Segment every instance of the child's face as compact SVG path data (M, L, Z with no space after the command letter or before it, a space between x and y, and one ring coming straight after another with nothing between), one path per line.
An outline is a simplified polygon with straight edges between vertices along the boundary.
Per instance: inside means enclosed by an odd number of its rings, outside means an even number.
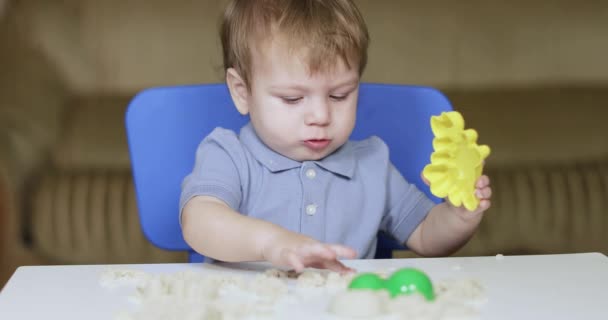
M305 59L292 51L288 51L277 39L260 50L253 50L252 56L251 89L246 95L245 102L252 123L258 135L267 146L285 156L298 161L317 160L327 156L345 143L353 130L355 122L359 83L359 74L357 70L346 66L342 59L337 59L331 68L311 74Z

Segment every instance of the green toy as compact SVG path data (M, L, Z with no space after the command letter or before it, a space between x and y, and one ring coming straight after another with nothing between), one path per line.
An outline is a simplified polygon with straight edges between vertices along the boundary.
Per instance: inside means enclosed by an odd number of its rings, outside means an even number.
M408 295L417 292L423 295L428 301L432 301L435 299L435 295L432 283L427 275L421 271L413 268L405 268L399 270L392 274L390 278L386 280L386 288L390 293L392 297L395 297L402 294Z
M385 289L385 280L381 278L377 275L373 273L363 273L354 278L349 285L348 289L369 289L374 290Z
M360 289L377 290L384 289L388 291L393 298L402 294L409 295L415 293L419 293L423 295L427 301L435 301L435 296L434 289L429 277L423 272L414 268L403 268L395 272L386 280L381 278L377 275L372 273L363 273L354 278L349 285L348 288L352 290L362 290Z

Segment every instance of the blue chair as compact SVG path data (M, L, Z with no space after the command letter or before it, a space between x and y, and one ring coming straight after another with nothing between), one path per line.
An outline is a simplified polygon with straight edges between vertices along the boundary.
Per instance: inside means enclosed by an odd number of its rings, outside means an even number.
M192 250L183 239L178 220L178 206L182 179L192 170L195 158L195 151L202 139L218 126L238 131L249 119L237 113L225 84L211 84L154 88L145 90L133 98L126 113L126 127L133 175L142 230L151 243L163 249L189 251L191 262L202 261L203 257ZM369 84L363 83L360 89L357 123L351 138L357 140L373 135L381 137L389 146L393 163L408 181L414 183L437 203L441 201L430 194L429 188L421 181L420 174L424 166L429 162L433 136L430 127L430 117L452 109L451 104L444 95L437 90L429 87L401 85ZM390 237L379 233L379 243L376 258L389 258L393 249L405 249Z

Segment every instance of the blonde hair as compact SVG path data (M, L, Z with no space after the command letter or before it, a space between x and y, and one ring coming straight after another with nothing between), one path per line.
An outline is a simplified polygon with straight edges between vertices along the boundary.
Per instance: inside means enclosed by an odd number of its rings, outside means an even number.
M341 58L349 69L357 66L360 76L363 72L367 62L367 52L369 40L368 30L361 14L352 0L232 0L226 8L220 30L224 69L235 68L250 89L250 84L252 65L251 50L275 32L287 41L289 48L305 48L308 66L311 73L330 69L336 58Z

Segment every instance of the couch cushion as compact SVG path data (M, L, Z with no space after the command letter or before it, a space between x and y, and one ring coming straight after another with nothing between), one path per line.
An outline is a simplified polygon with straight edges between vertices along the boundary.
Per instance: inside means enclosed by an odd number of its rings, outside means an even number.
M470 242L456 254L465 256L478 255L543 253L586 252L594 251L608 253L608 164L608 158L598 161L556 164L551 166L514 166L488 170L487 174L492 177L493 193L492 205L477 232ZM127 171L57 171L45 175L41 183L34 185L29 227L31 231L34 249L54 261L65 263L119 263L164 261L162 262L187 261L185 253L169 252L155 248L144 237L140 229L131 174Z
M548 165L536 165L510 166L497 169L488 170L487 174L491 176L493 192L492 206L487 212L477 232L470 242L460 251L457 255L492 255L500 253L510 254L588 252L608 252L608 157L602 160Z
M76 263L80 264L99 263L187 262L187 255L182 252L171 252L159 249L146 240L141 230L137 210L133 183L129 171L73 171L58 171L45 174L39 183L33 186L32 204L28 228L32 236L34 249L52 261L63 263Z

